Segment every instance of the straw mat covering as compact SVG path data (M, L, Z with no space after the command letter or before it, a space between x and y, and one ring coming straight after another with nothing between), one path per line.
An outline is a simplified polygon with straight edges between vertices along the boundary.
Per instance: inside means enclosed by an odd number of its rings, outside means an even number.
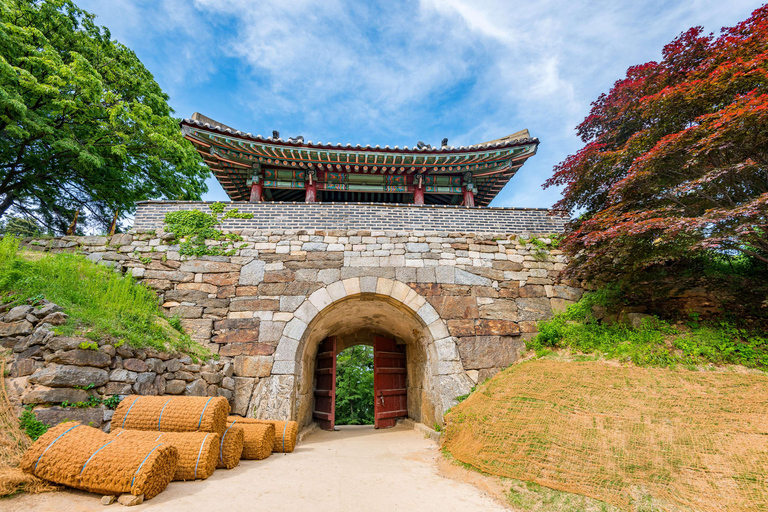
M22 469L44 479L60 484L100 494L130 493L134 495L144 495L144 499L150 499L165 489L175 473L178 461L178 450L172 445L152 440L123 439L105 433L98 429L71 422L65 422L50 429L34 443L30 447L24 455L21 464Z
M768 511L768 488L766 477L768 465L768 375L633 367L597 361L583 362L536 360L512 366L485 383L448 413L443 447L457 459L480 470L500 476L533 482L553 489L586 495L627 510L653 502L653 509L711 512Z

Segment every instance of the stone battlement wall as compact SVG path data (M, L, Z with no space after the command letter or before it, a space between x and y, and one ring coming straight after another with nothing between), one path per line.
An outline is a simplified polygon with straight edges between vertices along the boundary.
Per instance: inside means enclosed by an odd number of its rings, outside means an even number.
M194 375L187 364L181 374L166 367L135 380L123 360L112 359L104 392L215 394L229 398L234 412L242 415L311 421L314 361L318 340L329 335L345 336L368 329L400 339L408 345L409 416L430 425L474 385L519 359L526 339L536 334L536 322L578 300L582 293L577 284L558 281L566 257L545 238L534 244L512 229L486 234L406 230L232 229L243 237L232 256L182 257L172 235L159 227L110 237L68 237L24 241L29 250L80 252L92 261L127 272L156 291L167 316L177 316L193 338L222 357L199 370L218 375ZM58 353L57 347L41 346L41 352L29 351L29 333L14 334L15 323L5 319L3 345L17 352L14 389L25 390L38 372L64 371L55 360L71 356Z
M439 231L459 233L518 233L550 234L562 232L568 219L545 209L523 208L498 208L426 205L422 206L394 204L341 203L264 203L230 202L228 206L238 208L241 212L254 214L253 219L230 219L224 222L225 229L261 229L374 230L401 231ZM135 230L162 228L165 213L172 211L197 209L208 212L206 202L149 201L138 203L134 224Z

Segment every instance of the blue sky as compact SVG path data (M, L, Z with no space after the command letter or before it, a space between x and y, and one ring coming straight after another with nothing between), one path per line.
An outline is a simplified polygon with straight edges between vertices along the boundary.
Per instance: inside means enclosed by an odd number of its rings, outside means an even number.
M75 0L80 7L97 15L97 22L109 28L113 37L133 49L169 96L178 117L189 117L195 110L243 131L269 136L274 128L284 136L303 135L307 141L359 144L413 146L419 139L437 146L445 136L451 145L467 145L498 138L527 127L541 142L538 154L530 159L493 202L492 206L550 207L559 197L558 190L540 188L556 164L581 147L573 129L589 111L590 102L623 76L628 66L658 59L663 45L691 26L701 25L713 33L746 18L761 2L738 0L632 1L568 1L436 0L371 2L332 0ZM226 200L226 195L212 177L205 200Z

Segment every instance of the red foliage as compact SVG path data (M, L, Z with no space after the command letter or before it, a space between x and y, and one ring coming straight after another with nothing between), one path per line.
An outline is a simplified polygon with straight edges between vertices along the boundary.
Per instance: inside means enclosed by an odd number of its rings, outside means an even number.
M563 245L573 258L568 272L582 278L612 279L658 263L676 260L697 251L738 251L768 263L768 5L764 5L738 26L723 29L720 36L702 35L702 28L691 28L663 48L663 60L629 68L625 78L616 82L610 92L599 97L577 131L586 146L554 168L554 175L543 186L564 185L563 197L554 208L583 213L572 224Z

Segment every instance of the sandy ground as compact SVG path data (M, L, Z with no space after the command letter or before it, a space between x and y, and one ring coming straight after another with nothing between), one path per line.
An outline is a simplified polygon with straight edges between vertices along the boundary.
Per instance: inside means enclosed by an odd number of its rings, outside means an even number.
M439 454L437 446L417 432L404 426L386 430L375 430L371 427L342 427L336 432L319 431L310 435L290 454L275 454L263 461L244 461L232 470L218 470L208 480L193 482L172 482L164 492L134 509L138 511L193 512L270 510L275 511L369 511L418 510L422 512L434 512L481 510L492 512L508 510L476 486L441 476L438 471ZM69 490L61 492L19 496L0 502L0 508L5 512L25 511L46 512L92 512L104 510L98 495ZM122 509L122 505L114 504L111 509Z

